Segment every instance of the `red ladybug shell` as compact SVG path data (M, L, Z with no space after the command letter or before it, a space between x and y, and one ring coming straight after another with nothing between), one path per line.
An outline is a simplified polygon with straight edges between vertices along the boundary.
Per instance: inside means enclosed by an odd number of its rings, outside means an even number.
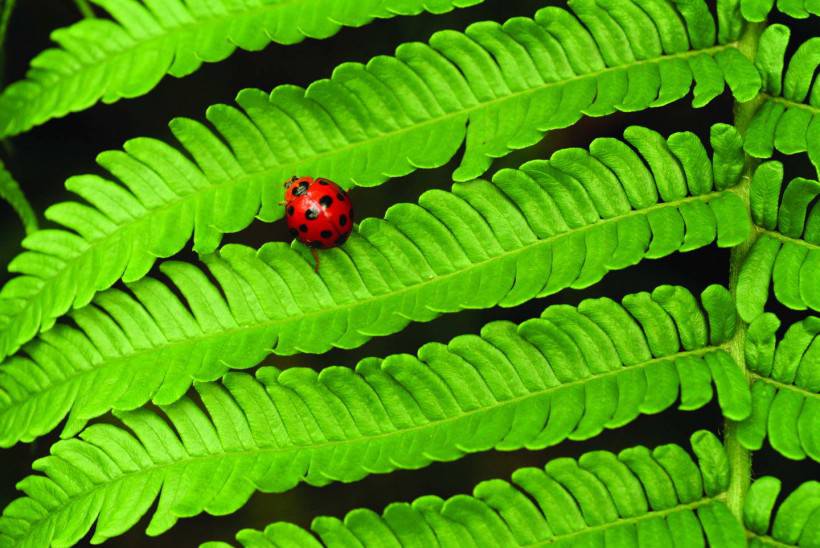
M349 196L342 188L328 179L305 177L293 177L285 183L285 205L286 219L290 234L306 245L315 248L328 248L342 245L350 235L353 223L353 211Z

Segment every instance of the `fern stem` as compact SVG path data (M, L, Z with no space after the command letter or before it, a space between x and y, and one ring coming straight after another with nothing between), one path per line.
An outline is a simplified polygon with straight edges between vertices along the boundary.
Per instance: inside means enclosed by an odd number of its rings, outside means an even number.
M2 10L0 13L0 87L2 87L5 75L5 65L6 57L5 44L6 36L11 16L15 6L15 0L0 0L0 6L2 6Z
M78 9L85 18L95 18L96 16L91 6L87 0L75 0L76 5Z
M4 46L6 34L11 16L15 6L15 0L7 0L2 3L2 14L0 14L0 46Z
M724 442L731 468L730 482L727 492L727 505L737 519L742 520L743 503L751 481L751 453L740 444L737 434L738 423L727 419L725 423ZM752 230L745 241L732 249L730 259L729 288L732 295L736 297L740 269L745 257L759 235L758 231ZM763 94L759 93L756 97L749 101L735 104L734 113L734 123L740 133L744 136L754 115L764 100ZM749 377L746 367L744 349L748 325L738 317L736 333L729 345L729 352L746 377L748 383ZM755 57L760 36L765 24L748 24L738 43L738 49L752 61ZM745 167L740 184L736 187L736 191L746 205L748 212L751 217L750 198L750 182L757 161L747 155Z

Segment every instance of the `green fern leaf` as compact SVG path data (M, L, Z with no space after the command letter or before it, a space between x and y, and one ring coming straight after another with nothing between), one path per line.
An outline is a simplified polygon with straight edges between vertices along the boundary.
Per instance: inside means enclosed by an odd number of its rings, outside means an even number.
M741 13L746 20L753 22L762 22L766 20L770 12L774 6L774 0L741 0L740 5Z
M246 373L228 373L222 382L195 385L207 413L186 396L162 410L165 417L146 409L117 413L129 430L109 424L90 425L79 437L55 443L50 456L37 462L34 467L47 475L27 478L19 486L28 496L10 505L0 520L0 527L16 544L39 539L44 543L66 544L77 542L98 519L94 541L102 541L132 527L160 496L147 533L161 534L182 517L200 513L227 514L241 507L256 489L271 492L286 491L302 481L319 486L334 481L356 481L371 473L386 473L398 467L415 469L436 461L455 460L467 452L543 448L571 439L585 439L630 422L641 413L657 413L673 405L680 393L681 409L696 409L711 400L713 382L724 414L739 421L750 413L750 393L738 367L721 346L727 329L709 330L708 325L726 325L736 315L732 306L710 306L708 322L696 299L682 287L662 286L652 292L626 296L621 306L607 298L586 300L576 308L563 305L548 307L540 317L522 323L492 322L477 335L458 336L448 344L429 343L414 356L403 354L362 360L355 369L333 366L318 373L308 368L260 368L255 379ZM715 285L708 294L729 294ZM54 526L63 522L74 524L70 529Z
M743 514L743 519L749 541L750 548L765 548L773 546L799 546L806 547L817 546L820 539L820 522L815 518L820 510L820 482L814 481L805 482L792 492L782 503L777 511L770 532L770 523L775 502L780 490L780 481L773 477L767 476L758 479L751 485L745 499Z
M86 18L68 27L55 30L51 36L59 47L46 50L33 59L26 78L7 87L0 95L0 138L20 133L51 119L89 108L100 100L109 103L146 94L155 87L166 74L181 78L197 71L204 62L217 62L226 59L238 48L250 51L261 50L270 43L293 44L307 38L326 39L345 27L361 27L376 18L388 18L398 15L415 15L425 11L440 13L480 3L484 0L253 0L242 2L213 2L205 4L186 0L90 0L109 14L111 18Z
M769 312L760 316L750 325L745 351L747 365L751 371L752 385L752 414L739 425L738 438L743 446L752 450L760 449L766 436L774 449L790 459L803 459L807 456L820 463L820 381L820 318L810 317L792 325L779 343L775 344L775 332L779 326L779 320Z
M770 158L774 148L785 154L794 154L807 151L810 159L820 174L820 96L818 84L814 74L820 62L820 37L811 38L799 46L792 57L784 74L783 56L787 46L789 34L788 28L782 25L773 25L762 34L756 62L762 73L767 95L764 103L757 111L746 134L745 149L749 155L759 158Z
M794 18L803 19L807 18L811 15L820 15L820 3L816 0L777 0L776 6L777 10ZM742 15L746 20L754 22L761 22L765 21L775 4L775 0L741 0L740 4Z
M471 495L457 495L446 500L433 496L424 496L410 503L392 503L379 515L368 509L352 510L344 518L320 517L314 519L310 532L291 524L281 522L270 525L264 531L242 530L236 538L246 548L345 546L373 547L380 546L541 546L702 546L705 538L709 546L745 546L744 530L723 502L729 481L714 482L711 478L722 477L729 464L719 442L710 432L700 431L692 436L692 444L699 458L698 463L679 445L663 445L652 450L639 446L621 451L618 455L605 451L593 451L575 459L561 458L550 461L544 468L522 468L512 474L511 482L495 479L479 483ZM221 543L208 543L208 547L229 546Z
M10 265L20 276L0 291L0 357L10 354L73 307L86 306L96 292L110 287L121 278L128 283L144 277L158 257L169 257L182 249L193 234L194 250L208 254L218 247L222 234L242 230L257 217L269 222L281 218L281 182L297 173L318 173L346 185L372 186L415 169L443 166L465 142L465 155L454 178L467 181L487 171L492 159L537 142L547 130L569 126L583 115L597 116L663 105L687 95L694 81L694 104L701 107L722 92L727 80L741 101L751 98L759 85L758 71L735 48L735 42L715 44L714 20L702 0L688 1L679 14L674 4L661 0L645 13L626 0L599 8L581 1L571 3L595 31L588 33L572 13L553 7L539 11L534 19L514 18L502 25L486 22L470 26L465 33L446 31L435 34L428 45L416 43L399 46L395 57L378 56L367 64L341 64L330 79L318 81L306 89L280 85L270 96L258 90L244 90L237 99L241 109L218 104L207 111L216 132L193 120L177 119L170 126L187 154L154 139L129 140L123 152L104 152L98 160L120 183L89 175L70 179L66 185L90 204L62 203L47 210L46 217L67 229L38 233L23 243L28 250Z
M741 266L738 287L738 311L745 321L750 322L762 313L769 296L769 285L773 286L774 294L778 301L792 309L820 311L820 202L812 204L820 193L820 183L798 177L787 184L781 200L780 193L783 176L783 167L779 162L771 161L760 165L754 173L750 187L751 196L750 200L753 221L757 226L758 236Z
M810 15L820 15L820 3L816 0L777 0L777 9L783 13L795 18L801 19L806 18Z
M17 214L24 226L26 233L30 234L38 229L38 224L37 217L19 185L12 175L6 168L4 164L0 160L0 198L8 203Z
M583 288L598 282L609 270L626 268L643 260L699 248L717 240L718 246L733 246L747 239L751 225L742 201L731 189L715 191L713 185L724 187L737 182L726 178L738 170L712 170L705 148L692 133L677 133L667 140L646 128L630 127L624 134L641 155L624 142L610 138L595 139L589 150L569 149L555 153L549 161L533 161L516 170L501 170L490 182L480 180L454 186L452 192L429 191L415 204L394 205L383 219L365 219L344 246L323 252L321 273L314 274L310 255L304 245L267 244L257 251L242 245L230 245L205 260L219 289L194 265L170 261L161 267L187 302L187 306L162 282L150 277L130 285L133 296L116 289L100 294L94 304L71 313L77 328L59 324L25 347L26 356L12 357L0 369L0 446L30 439L52 430L70 410L66 433L75 434L88 420L113 409L133 409L151 400L162 405L174 402L188 390L192 380L214 381L230 369L256 366L267 354L322 353L333 347L354 348L374 337L398 332L411 321L429 321L442 313L471 308L511 306L570 287ZM740 140L720 139L714 143L716 163L726 164Z
M272 524L263 531L246 529L237 534L237 541L245 548L311 547L335 546L341 543L359 546L433 546L465 545L465 539L485 539L488 531L501 534L506 546L532 546L542 542L559 546L587 545L621 547L670 541L675 546L703 546L704 535L711 546L747 545L736 525L730 521L720 495L713 497L703 493L693 501L691 487L674 507L658 510L642 501L641 483L647 484L637 465L661 466L666 475L664 480L697 486L695 466L678 446L666 444L650 453L642 448L624 450L618 457L606 452L590 452L577 460L561 459L548 463L544 471L531 468L519 470L512 475L514 486L499 480L484 481L474 490L473 497L457 496L446 501L433 497L422 497L410 504L396 503L389 505L381 516L362 509L351 511L343 520L321 517L314 520L310 532L284 521ZM816 546L820 529L815 516L820 508L820 483L813 481L804 483L788 496L777 511L772 531L768 534L771 515L781 482L768 475L755 481L746 495L743 518L749 548ZM229 548L227 542L202 543L201 548ZM569 512L555 505L568 499L572 500ZM569 526L560 518L565 512L570 515ZM601 516L620 517L615 521L602 521ZM709 463L700 462L701 469L707 474ZM710 505L715 511L703 512L704 505ZM487 542L495 542L500 538L494 534ZM550 527L559 523L559 533ZM676 459L675 466L671 466L670 457ZM584 522L583 529L572 530Z

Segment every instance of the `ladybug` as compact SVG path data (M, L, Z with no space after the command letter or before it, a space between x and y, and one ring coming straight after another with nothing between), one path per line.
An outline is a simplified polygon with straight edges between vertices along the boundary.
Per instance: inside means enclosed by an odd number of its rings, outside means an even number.
M349 196L339 185L325 178L299 177L295 176L284 183L285 191L284 203L287 225L291 235L310 247L315 261L315 269L318 273L319 261L317 249L330 248L341 245L346 241L352 231L353 219L352 205Z

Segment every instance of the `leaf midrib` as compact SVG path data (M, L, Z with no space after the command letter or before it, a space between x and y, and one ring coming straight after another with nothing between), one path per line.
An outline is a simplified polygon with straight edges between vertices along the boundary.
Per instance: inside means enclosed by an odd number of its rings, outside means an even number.
M438 275L391 292L384 293L337 305L331 309L320 307L313 311L294 316L260 322L250 325L244 325L207 333L194 337L180 339L109 359L82 370L61 379L44 390L32 393L34 397L18 400L12 400L6 408L0 406L0 415L18 404L47 394L88 375L97 375L100 370L133 360L138 360L143 356L166 349L190 345L208 344L206 340L232 336L237 333L269 328L279 324L285 324L323 315L332 311L333 316L345 310L370 304L375 301L397 298L406 292L419 291L430 284L439 283L453 276L467 275L470 271L483 267L492 262L505 260L509 257L524 253L537 246L549 246L566 237L571 237L610 223L615 223L631 217L647 215L651 211L668 207L676 208L686 203L697 201L705 202L733 191L732 188L695 196L690 196L677 200L657 203L644 209L634 210L622 215L609 218L526 244L511 250L506 250L499 254L446 274ZM72 409L79 398L79 393L72 402ZM86 420L94 417L77 417ZM113 406L108 409L118 409Z
M581 530L566 534L561 535L557 535L546 540L533 543L524 544L520 546L549 546L559 542L563 542L569 539L598 531L604 531L617 528L624 525L634 524L654 518L662 518L668 515L687 510L694 510L700 507L716 502L723 502L726 497L726 491L723 491L718 494L713 496L704 496L696 501L688 503L679 503L672 507L659 510L651 510L643 515L627 518L620 517L615 521L593 526L588 526Z
M206 27L215 23L224 22L227 26L233 18L261 16L262 13L293 4L304 2L312 2L316 0L280 0L276 3L260 4L245 10L230 10L226 13L218 15L210 15L200 18L188 12L194 20L170 27L165 27L148 8L144 8L150 13L161 29L160 33L143 39L135 38L129 30L112 17L106 20L119 27L133 39L134 43L116 51L108 51L109 55L96 59L91 63L85 62L72 54L72 58L81 62L81 68L70 74L62 74L62 83L80 77L90 70L96 70L100 63L115 64L123 57L132 55L136 50L149 49L152 45L170 40L178 42L174 35L201 32L201 27ZM40 79L32 78L27 74L21 82L26 80L39 83ZM234 43L229 41L227 35L224 40L229 43L235 48L240 48ZM66 51L63 47L51 48ZM48 74L53 74L54 70L49 70ZM308 37L300 30L303 37ZM368 15L372 20L375 16ZM81 21L71 26L83 23ZM169 74L166 69L165 75ZM332 21L335 25L339 23Z
M806 388L780 381L753 371L749 371L748 374L753 380L758 380L769 384L776 387L777 389L793 391L805 398L820 399L820 394L811 391Z
M30 532L85 499L133 477L160 471L164 474L170 469L177 467L186 467L207 461L218 461L230 458L240 459L268 454L282 454L295 451L303 451L316 452L328 447L349 444L371 443L377 440L391 437L408 435L414 432L427 429L437 429L475 414L493 412L508 406L515 406L525 401L575 386L589 383L599 379L618 375L632 370L643 369L657 363L668 362L687 357L697 357L724 350L724 345L709 345L698 349L679 352L665 356L657 357L632 365L621 364L618 368L558 385L545 387L540 390L516 396L507 400L501 401L496 400L496 404L464 411L457 415L440 419L434 419L424 424L377 434L363 435L358 431L360 438L352 439L331 440L287 447L273 447L231 450L203 455L187 456L184 460L167 463L159 463L120 475L108 482L98 484L79 495L72 498L56 512L50 512L45 519L33 523Z
M759 541L768 546L771 546L779 548L793 548L798 545L793 544L785 543L774 538L770 535L761 535L753 532L746 529L746 535L747 539L755 539Z
M788 108L795 108L807 111L812 114L820 114L820 107L780 96L776 96L766 93L761 93L761 95L765 96L767 100L777 103L783 104Z
M66 260L66 264L90 253L95 253L100 243L112 240L120 233L138 229L142 224L150 222L157 214L179 206L193 196L203 196L211 192L217 192L229 185L247 185L248 181L255 178L268 176L276 170L286 170L290 167L318 161L326 157L340 155L359 146L366 147L377 142L430 125L434 125L461 116L468 116L474 112L504 101L510 101L527 94L533 94L552 87L568 85L574 82L590 78L594 79L603 74L670 59L684 59L705 53L709 54L735 47L736 43L732 42L712 47L661 56L591 72L555 82L546 82L541 86L514 91L507 95L438 116L358 141L289 163L281 164L274 168L266 169L253 173L246 173L236 178L225 177L222 181L188 194L174 194L176 198L156 208L146 209L147 215L126 224L119 224L112 232L96 240L87 240L88 246L79 254ZM35 295L26 298L26 304L9 322L23 314L33 306L42 293L43 287ZM44 287L62 276L70 267L66 266L53 276L42 278ZM19 347L16 339L12 347ZM125 186L119 181L118 186Z
M752 225L759 234L768 236L783 243L790 244L805 248L811 251L820 250L820 245L808 241L803 239L791 237L775 230L767 229L758 225Z

